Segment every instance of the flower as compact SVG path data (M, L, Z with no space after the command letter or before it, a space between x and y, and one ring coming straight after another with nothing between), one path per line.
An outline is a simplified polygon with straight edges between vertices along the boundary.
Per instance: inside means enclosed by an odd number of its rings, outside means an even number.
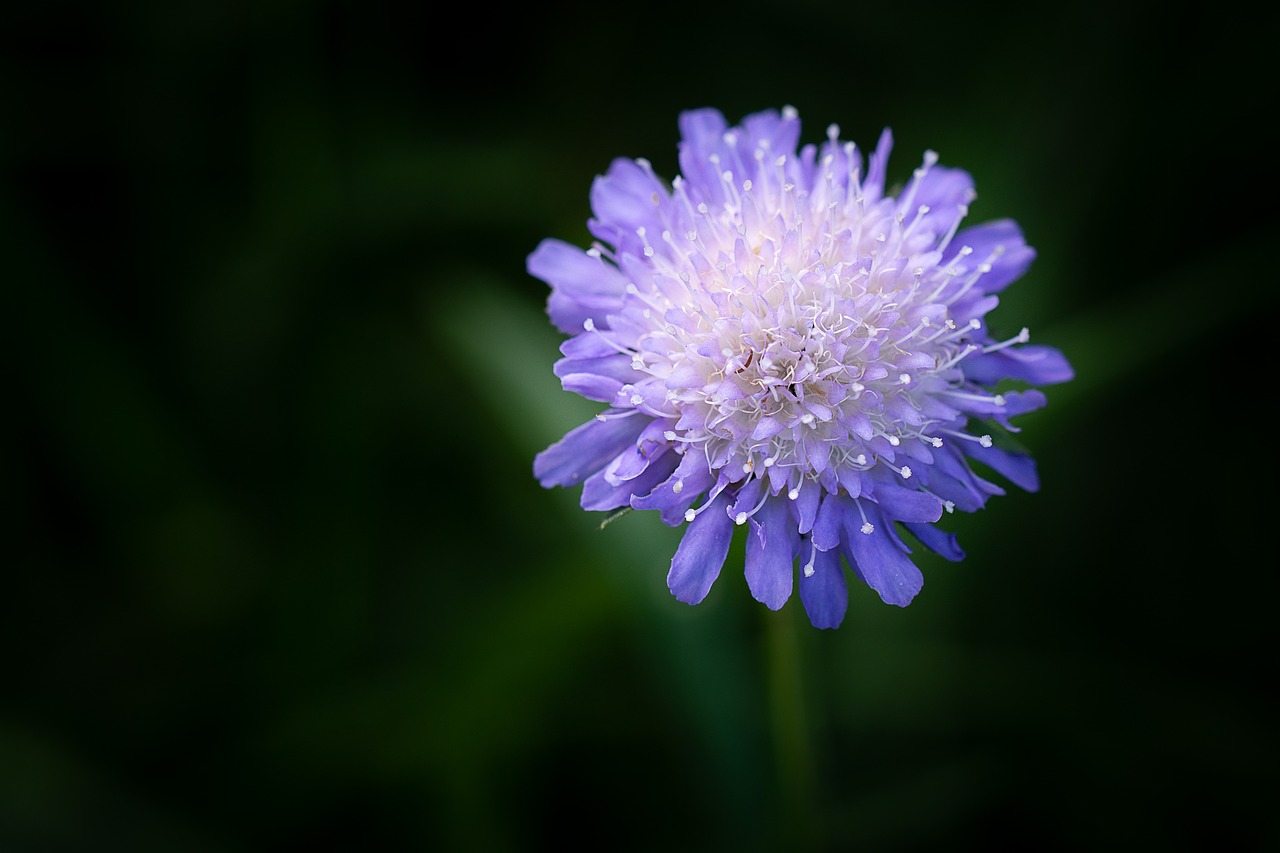
M655 509L669 526L687 524L666 579L675 598L693 605L703 600L723 568L736 526L747 526L744 575L752 596L773 610L782 607L796 586L813 626L837 628L848 609L844 564L887 603L906 607L924 583L903 533L950 561L964 558L955 536L933 525L946 511L976 511L1004 489L974 471L975 461L1029 492L1039 488L1034 460L1005 442L1011 417L1042 407L1046 396L1032 386L1070 380L1073 370L1057 349L1028 343L1027 328L1006 339L992 338L986 319L1002 290L1025 272L1035 255L1015 222L1007 219L961 228L976 193L964 170L942 167L931 150L896 197L886 190L886 167L893 139L886 128L868 159L832 125L823 144L799 147L800 121L794 108L756 112L731 129L720 111L702 108L680 114L680 175L667 185L646 160L617 159L592 185L590 231L597 241L586 251L555 239L543 240L528 258L528 272L549 285L548 318L568 337L554 368L565 389L605 405L603 411L536 456L533 472L544 487L582 485L581 505L588 510Z

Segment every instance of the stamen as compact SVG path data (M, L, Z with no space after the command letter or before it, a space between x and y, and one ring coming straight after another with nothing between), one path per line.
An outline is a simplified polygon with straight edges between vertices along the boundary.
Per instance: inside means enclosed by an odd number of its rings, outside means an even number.
M959 438L980 444L983 448L990 448L993 444L992 435L986 434L979 436L971 435L961 432L948 429L944 431Z
M583 320L583 326L584 330L597 336L615 350L620 353L632 357L638 355L635 350L626 348L616 343L597 329L594 321L590 316Z
M818 551L816 545L812 545L810 558L803 568L803 573L805 578L812 577L815 573L815 569L814 564L816 560L816 555Z
M865 536L874 533L875 527L867 518L861 500L855 500L855 504L862 519L863 523L859 529Z
M1003 342L984 347L982 352L987 353L994 352L1015 344L1020 344L1027 343L1029 339L1029 328L1023 327L1018 335Z
M709 496L702 506L695 509L691 508L686 511L684 516L686 522L691 522L695 520L697 516L711 506L715 499L715 496Z
M765 503L770 497L769 490L766 488L761 499L755 507L749 511L743 512L739 512L735 517L735 524L739 526L743 524L763 507Z

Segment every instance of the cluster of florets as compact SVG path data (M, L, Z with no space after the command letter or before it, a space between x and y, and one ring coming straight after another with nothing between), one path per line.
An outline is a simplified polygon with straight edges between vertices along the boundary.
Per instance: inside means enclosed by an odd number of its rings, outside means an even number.
M745 575L754 596L775 610L791 595L798 561L801 598L815 626L838 626L848 603L841 558L888 603L907 605L923 584L898 526L949 560L963 557L954 537L932 525L947 511L974 511L1003 489L975 473L973 459L1029 490L1038 486L1033 460L996 445L991 431L1015 431L1008 418L1044 405L1044 395L1029 386L1069 380L1071 367L1053 348L1028 344L1027 329L1007 339L992 339L985 320L1002 289L1023 273L1035 255L1011 220L960 228L975 194L967 172L941 167L930 151L897 197L885 194L885 171L892 139L886 130L868 161L831 126L826 144L798 149L799 119L791 109L750 115L735 129L714 109L682 114L681 176L666 185L644 160L619 160L593 185L591 230L598 242L586 251L548 239L529 257L529 272L550 284L549 316L570 337L555 368L565 389L605 404L604 411L538 456L534 471L544 486L583 484L582 505L589 510L656 509L667 524L689 523L667 579L675 597L694 604L704 598L722 567L735 525L749 525Z

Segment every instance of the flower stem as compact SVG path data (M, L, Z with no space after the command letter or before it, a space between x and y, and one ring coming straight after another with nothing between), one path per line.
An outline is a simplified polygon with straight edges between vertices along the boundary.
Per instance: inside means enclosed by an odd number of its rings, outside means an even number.
M785 809L788 845L799 845L794 849L818 850L821 833L818 820L816 772L804 696L800 648L797 642L795 608L784 607L779 612L767 613L765 631L770 710L773 728L773 738Z

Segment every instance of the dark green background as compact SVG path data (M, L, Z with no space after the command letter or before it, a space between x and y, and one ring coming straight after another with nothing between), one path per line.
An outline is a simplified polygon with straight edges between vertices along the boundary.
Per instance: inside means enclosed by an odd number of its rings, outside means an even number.
M374 850L606 850L1259 849L1276 844L1274 772L1274 419L1266 407L1276 306L1273 24L1221 5L1192 14L1166 4L1059 5L1032 13L1026 3L797 4L438 7L410 4L206 2L25 7L3 26L0 230L5 298L4 585L0 598L0 849L21 851L310 849L323 842ZM976 176L975 220L1016 217L1041 256L992 319L1064 348L1079 376L1020 424L1040 463L1043 491L995 499L981 514L950 520L969 556L958 566L922 556L926 589L909 609L890 608L859 586L838 632L811 630L796 600L776 614L750 600L736 551L706 603L692 609L671 599L663 581L678 533L637 512L601 531L571 491L543 491L531 477L531 456L594 410L561 391L550 370L560 338L544 317L545 286L524 273L524 257L547 235L586 245L589 183L616 156L644 156L673 176L679 110L714 105L730 116L794 104L813 143L831 121L864 147L888 124L898 140L890 176L904 179L927 147Z

